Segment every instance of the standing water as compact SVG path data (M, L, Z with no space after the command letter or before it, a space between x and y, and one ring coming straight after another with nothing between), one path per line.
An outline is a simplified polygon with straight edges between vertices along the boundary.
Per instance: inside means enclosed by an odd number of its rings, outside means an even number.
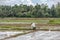
M20 36L18 36L14 38L9 38L5 40L60 40L60 32L56 31L50 31L52 32L44 31L39 31L31 33L30 33Z
M4 38L12 36L17 34L24 33L21 31L17 31L19 32L15 31L0 31L0 39L4 39Z

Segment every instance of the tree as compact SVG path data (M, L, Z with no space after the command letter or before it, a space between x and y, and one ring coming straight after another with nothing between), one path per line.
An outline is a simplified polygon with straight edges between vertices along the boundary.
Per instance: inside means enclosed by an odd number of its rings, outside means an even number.
M7 6L3 5L3 7L1 4L0 9L0 17L27 17L34 18L38 18L42 17L40 18L47 17L60 17L60 4L59 2L56 6L52 5L51 9L50 7L49 9L47 4L41 4L43 5L38 4L34 5L36 6L30 5L31 6L21 4L19 5L15 4L17 5L11 6L9 6L5 5Z
M60 16L60 3L58 1L58 4L56 6L56 11L59 18Z
M51 13L52 17L57 17L56 9L54 5L51 7Z

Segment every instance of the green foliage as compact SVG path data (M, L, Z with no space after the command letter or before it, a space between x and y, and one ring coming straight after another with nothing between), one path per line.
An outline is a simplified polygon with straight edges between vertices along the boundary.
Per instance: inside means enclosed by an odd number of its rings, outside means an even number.
M60 24L60 18L59 20L55 19L56 20L52 19L54 20L49 20L49 22L47 23L52 24Z
M21 4L18 6L19 5L11 6L0 6L0 17L4 18L5 17L19 17L32 18L42 18L46 17L44 18L48 17L52 17L57 18L55 17L60 17L60 4L59 2L56 6L56 8L53 4L51 8L48 7L48 5L44 5L44 4L41 5L37 4L34 6L31 5L29 6Z
M49 20L49 22L54 22L54 20Z

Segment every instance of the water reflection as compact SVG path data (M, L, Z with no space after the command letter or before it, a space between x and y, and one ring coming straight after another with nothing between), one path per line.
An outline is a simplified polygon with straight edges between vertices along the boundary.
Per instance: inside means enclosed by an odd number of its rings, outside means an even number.
M56 31L50 31L52 32L46 31L38 31L36 32L35 32L27 34L13 38L5 39L8 40L53 40L51 39L55 40L59 40L58 39L60 40L60 32Z
M31 33L21 36L15 38L7 39L10 40L51 40L51 39L55 40L59 39L60 40L60 36L60 32L56 31L50 31L52 32L46 31L36 31L38 32ZM56 38L57 36L58 38ZM59 36L59 37L58 37L58 36Z
M14 31L0 31L0 39L3 39L7 37L11 37L10 36L22 33L24 32L20 31L22 32L18 31L20 32Z
M31 40L34 40L35 38L35 32L31 34Z

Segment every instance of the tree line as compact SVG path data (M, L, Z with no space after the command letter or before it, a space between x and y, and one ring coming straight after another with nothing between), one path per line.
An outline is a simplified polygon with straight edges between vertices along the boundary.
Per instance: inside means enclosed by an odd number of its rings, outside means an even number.
M31 18L59 18L60 16L60 3L57 3L55 7L53 4L51 8L49 8L47 4L40 4L42 5L36 4L35 6L29 5L31 6L21 4L18 6L17 4L13 6L6 6L0 5L0 17L4 18L5 17L20 17L24 18L22 17Z

